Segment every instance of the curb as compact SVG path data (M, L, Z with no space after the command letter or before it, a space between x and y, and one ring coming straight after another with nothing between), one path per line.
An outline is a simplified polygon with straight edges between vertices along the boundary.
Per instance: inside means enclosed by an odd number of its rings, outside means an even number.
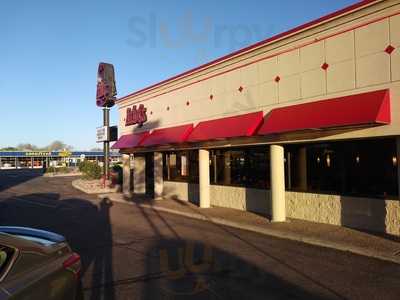
M195 213L189 213L171 209L144 204L139 204L121 200L110 199L111 201L131 205L139 206L145 208L173 214L204 221L208 221L217 224L237 229L245 230L261 234L283 239L300 242L320 247L329 248L337 250L382 260L398 264L400 264L400 257L393 256L359 247L353 246L322 240L302 236L277 230L264 228L235 222L220 218L211 217ZM102 195L98 195L99 198L103 198L107 196L104 192Z
M44 173L43 177L73 177L80 176L83 174L81 173L70 173L60 174L48 173Z
M75 182L77 180L73 180L71 184L73 188L74 188L83 192L87 194L96 195L110 193L115 193L119 192L117 190L113 191L91 191L86 189Z

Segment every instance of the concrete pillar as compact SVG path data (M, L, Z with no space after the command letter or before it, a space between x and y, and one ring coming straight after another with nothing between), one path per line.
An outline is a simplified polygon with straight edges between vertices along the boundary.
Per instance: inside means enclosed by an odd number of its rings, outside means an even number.
M396 156L397 170L397 176L398 186L398 190L399 200L400 198L400 137L397 137L396 140L396 145L397 151Z
M210 169L209 160L209 151L204 149L199 149L199 181L200 203L200 207L203 208L209 208L210 206L210 174L209 167Z
M135 156L134 159L134 193L143 194L146 192L146 184L145 179L146 181L145 168L145 157L143 156Z
M34 159L32 156L31 161L31 169L33 169L34 165Z
M157 199L162 199L163 193L163 156L161 152L155 152L154 155L154 198Z
M231 184L231 151L225 151L224 154L224 184L228 185Z
M124 196L129 197L131 196L130 181L131 183L130 161L130 155L128 154L122 154L123 180L122 190Z
M270 167L271 189L272 211L272 222L282 222L286 220L285 192L284 155L284 148L279 145L270 145Z
M16 156L15 158L15 167L17 170L18 166L18 160Z
M303 191L306 191L307 189L307 158L306 147L302 147L299 149L298 164L298 172L299 186L298 188Z

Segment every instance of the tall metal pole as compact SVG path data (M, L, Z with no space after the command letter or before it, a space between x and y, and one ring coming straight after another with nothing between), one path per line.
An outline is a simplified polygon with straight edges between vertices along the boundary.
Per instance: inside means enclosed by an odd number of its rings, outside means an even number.
M109 178L109 142L108 140L104 142L104 148L103 146L104 152L104 177L107 181ZM109 110L111 110L107 107L104 107L103 110L103 124L106 128L107 132L107 137L109 134Z

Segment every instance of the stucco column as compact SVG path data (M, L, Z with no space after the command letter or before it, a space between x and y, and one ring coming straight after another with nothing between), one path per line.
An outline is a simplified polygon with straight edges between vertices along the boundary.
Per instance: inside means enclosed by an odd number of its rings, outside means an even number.
M396 145L397 151L396 155L397 169L397 176L398 188L399 200L400 198L400 137L397 137L396 140Z
M200 207L203 208L209 208L210 206L210 188L209 155L209 151L204 149L199 149L199 181L200 203Z
M123 184L122 189L124 196L130 197L131 195L130 184L131 180L130 163L130 155L128 154L122 154L123 175Z
M163 157L161 152L155 152L154 155L154 198L157 199L162 199L163 191Z
M306 191L307 189L307 160L306 147L302 147L299 149L298 164L298 171L299 185L299 189L303 191Z
M272 211L272 222L282 222L286 220L285 194L285 188L284 165L284 148L279 145L270 145L270 167L271 189Z
M145 157L141 156L135 156L134 159L134 193L143 194L144 194L146 190L145 179Z
M224 154L224 184L228 185L231 184L231 152L229 151L225 151Z

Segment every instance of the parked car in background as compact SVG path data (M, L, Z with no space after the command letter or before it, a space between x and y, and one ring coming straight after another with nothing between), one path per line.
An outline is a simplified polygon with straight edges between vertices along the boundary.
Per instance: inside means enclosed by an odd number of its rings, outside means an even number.
M37 299L44 300L48 299L67 300L77 299L80 289L80 279L81 263L80 256L72 251L68 244L63 236L51 232L29 228L21 227L0 226L0 300L11 299Z

